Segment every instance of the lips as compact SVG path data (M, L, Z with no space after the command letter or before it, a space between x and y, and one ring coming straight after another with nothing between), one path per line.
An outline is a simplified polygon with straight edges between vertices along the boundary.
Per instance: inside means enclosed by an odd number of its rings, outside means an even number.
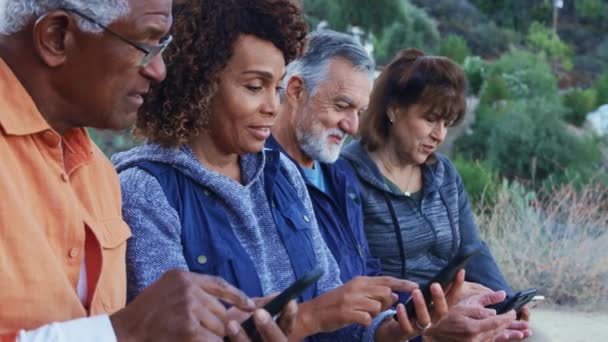
M433 152L436 146L423 144L422 147L423 152L429 154Z
M143 104L145 96L146 96L149 91L150 90L147 90L143 91L138 91L130 93L128 95L129 100L137 107L139 107Z
M263 126L249 126L249 129L255 137L259 140L265 140L270 136L271 132L271 127L273 127L269 125L265 125Z

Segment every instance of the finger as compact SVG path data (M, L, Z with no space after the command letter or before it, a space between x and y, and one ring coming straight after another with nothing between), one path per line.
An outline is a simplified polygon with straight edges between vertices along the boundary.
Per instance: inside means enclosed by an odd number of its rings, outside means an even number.
M412 292L412 300L413 300L416 312L416 317L412 318L422 327L430 325L431 319L422 293L419 289Z
M472 296L463 300L462 303L474 305L479 305L484 307L493 304L500 303L506 298L506 294L503 290L499 291Z
M455 277L453 282L449 284L445 291L445 293L448 298L448 302L450 306L455 305L458 300L463 289L465 282L465 270L463 269L458 272Z
M409 336L407 337L412 337L416 335L416 330L410 320L407 314L404 304L399 303L396 307L398 323L403 334Z
M277 324L272 319L269 313L262 309L257 309L254 314L254 320L258 331L263 341L272 342L276 342L287 341L286 337Z
M488 318L478 321L480 325L480 330L483 331L497 331L495 332L501 331L507 328L515 319L515 312L512 310L507 313Z
M384 306L381 300L376 299L367 297L357 297L352 299L350 305L345 308L345 310L362 311L366 312L373 317L377 316L381 312L384 310Z
M235 342L250 342L250 340L246 333L242 328L240 324L239 324L235 321L230 321L227 326L228 338L229 336L230 341Z
M274 293L267 296L261 297L251 298L257 308L261 308L267 304L271 301L276 297L277 297L279 293Z
M393 306L398 299L398 295L392 292L391 288L384 286L376 286L369 288L368 293L366 296L368 298L377 301L381 303L381 312Z
M507 329L514 330L526 330L530 328L530 324L528 322L524 321L516 321L518 320L514 321L507 327Z
M226 302L246 311L253 311L255 308L255 303L241 291L231 285L223 279L218 277L206 275L192 274L194 281L200 288Z
M526 337L523 332L510 330L509 331L508 329L503 331L495 338L495 342L505 342L509 341L522 340Z
M295 300L291 300L284 308L281 313L279 321L279 326L286 336L289 336L293 330L298 310L297 304Z
M225 306L215 297L201 289L200 288L198 294L198 299L201 307L203 307L210 311L214 315L218 317L224 321L227 314L227 310Z
M221 319L210 311L205 306L199 305L194 308L193 312L195 316L198 320L203 328L218 336L225 336L226 334L223 318Z
M430 289L433 303L432 316L433 321L437 321L446 315L448 311L448 304L446 298L440 285L436 283L431 285Z
M388 276L381 276L379 277L370 277L370 284L378 286L378 285L383 286L389 287L392 291L397 292L410 292L420 287L418 284L407 280L392 277Z

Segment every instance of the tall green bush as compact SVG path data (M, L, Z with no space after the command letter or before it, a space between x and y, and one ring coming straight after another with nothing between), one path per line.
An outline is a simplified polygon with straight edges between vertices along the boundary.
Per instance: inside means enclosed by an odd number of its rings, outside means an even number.
M487 131L488 135L486 141L484 154L490 164L502 174L510 179L522 179L530 181L534 186L539 187L545 179L551 176L560 178L567 173L574 174L588 175L596 170L601 157L600 153L596 146L589 143L586 138L578 138L570 135L559 118L563 109L560 104L541 98L511 101L502 108L502 113L496 117Z
M453 160L453 162L458 171L461 176L464 186L469 196L469 200L474 208L481 204L490 205L494 203L499 186L499 179L497 173L491 168L487 162L482 162L478 160L470 160L466 159L461 156L456 156Z
M559 36L551 29L538 22L534 22L530 25L528 33L525 39L527 46L536 52L544 53L550 61L561 64L562 67L566 70L571 70L573 66L571 58L572 52L571 48L559 38Z
M584 122L587 114L595 109L596 105L596 90L592 88L586 89L575 88L567 91L562 94L562 103L566 109L564 119L569 122L577 126L581 126Z
M467 56L471 55L471 52L465 40L461 36L455 35L449 35L443 39L440 44L439 54L449 58L461 65L463 64Z
M481 89L484 80L486 65L484 61L478 56L467 56L464 61L463 65L463 69L467 78L468 86L468 90L470 94L478 94Z
M377 39L374 43L374 56L378 64L384 64L391 60L397 52L405 48L417 48L422 50L428 54L436 54L438 49L440 38L439 32L435 24L425 11L412 5L408 2L402 2L402 17L385 28L381 34L377 35Z
M557 80L545 58L543 56L524 50L514 50L505 54L498 60L487 68L486 77L486 84L482 87L481 100L480 106L492 106L495 101L500 100L513 100L517 99L543 97L559 103L558 93ZM507 92L503 89L506 85ZM499 96L493 95L498 92ZM496 91L497 87L501 91Z
M608 104L608 72L602 74L597 80L595 84L596 94L596 105L599 106L604 104Z

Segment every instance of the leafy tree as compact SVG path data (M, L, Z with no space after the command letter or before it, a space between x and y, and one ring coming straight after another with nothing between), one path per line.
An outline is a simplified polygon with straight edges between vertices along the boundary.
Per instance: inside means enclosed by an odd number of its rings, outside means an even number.
M595 84L596 92L597 92L596 105L600 106L598 105L608 104L608 72L606 72L600 76L597 80Z

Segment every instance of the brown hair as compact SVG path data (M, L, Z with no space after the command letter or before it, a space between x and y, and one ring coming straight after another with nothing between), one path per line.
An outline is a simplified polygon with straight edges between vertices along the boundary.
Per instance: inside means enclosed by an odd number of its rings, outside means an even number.
M464 116L466 108L466 80L462 69L448 58L425 55L422 51L415 49L407 49L401 51L396 57L382 72L375 82L370 97L370 105L361 118L360 133L362 145L369 151L374 151L383 146L388 139L389 129L391 124L387 115L389 107L397 107L401 109L406 109L415 104L428 106L427 113L439 113L438 119L445 119L452 126L458 124Z
M225 67L233 52L233 46L238 37L243 34L250 34L273 43L282 52L287 64L302 53L306 41L307 27L304 21L301 8L294 0L177 0L173 7L174 22L172 28L174 41L165 54L167 73L165 81L153 87L147 100L138 113L135 130L135 134L166 147L176 147L187 142L206 128L211 100L216 93L219 74Z

